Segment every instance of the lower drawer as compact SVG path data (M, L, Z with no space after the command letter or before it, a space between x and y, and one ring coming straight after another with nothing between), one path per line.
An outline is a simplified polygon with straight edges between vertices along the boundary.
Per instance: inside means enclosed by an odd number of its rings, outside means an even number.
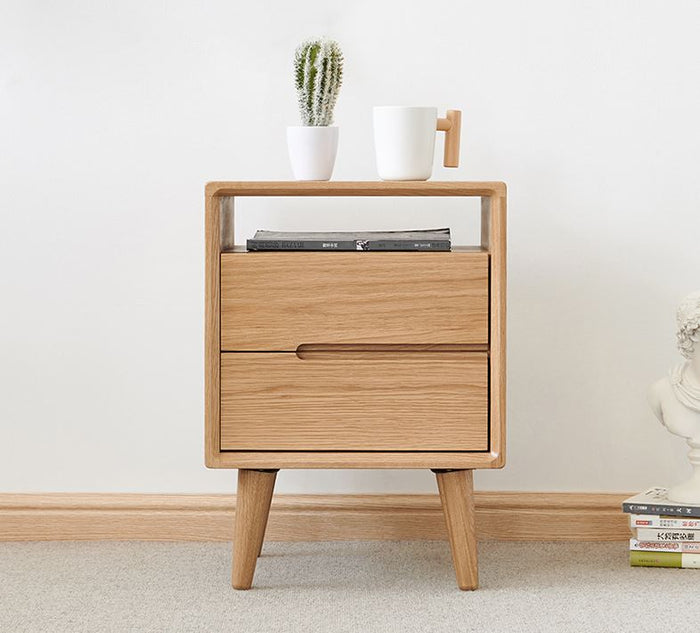
M221 354L221 450L379 451L488 451L488 358L486 352L384 352L312 354L302 359L293 353L262 352L242 352Z

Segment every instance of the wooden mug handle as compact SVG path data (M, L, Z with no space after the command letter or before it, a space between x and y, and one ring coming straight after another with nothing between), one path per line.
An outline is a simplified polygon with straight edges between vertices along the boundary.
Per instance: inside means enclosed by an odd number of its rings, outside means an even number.
M461 110L447 110L446 114L446 118L437 118L437 130L446 132L445 136L444 151L444 158L443 163L445 167L459 167L461 127Z

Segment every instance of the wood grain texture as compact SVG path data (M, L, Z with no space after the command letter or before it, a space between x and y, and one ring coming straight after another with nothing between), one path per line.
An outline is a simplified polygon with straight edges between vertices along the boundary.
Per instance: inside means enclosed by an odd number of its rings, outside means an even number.
M219 357L207 360L206 374L207 394L206 464L210 467L223 468L422 468L498 468L504 464L505 416L505 186L502 182L333 182L316 183L296 182L212 182L206 186L207 209L218 207L218 200L223 204L222 210L209 216L217 220L215 225L207 223L208 237L210 225L216 232L220 251L233 248L232 239L221 239L221 222L232 236L234 196L476 196L482 198L482 245L454 251L485 253L496 266L490 280L490 305L498 304L502 311L490 314L492 374L503 376L503 383L490 385L490 417L496 416L490 423L489 446L486 452L388 452L296 451L292 452L256 451L219 451L218 403L209 403L209 396L218 391ZM494 297L500 287L504 295Z
M498 468L497 458L490 451L472 452L431 452L427 451L413 452L319 451L237 451L229 450L218 453L217 466L221 468L269 468L334 469L338 468L403 469L464 468L462 469Z
M261 450L462 451L483 451L488 449L488 359L486 353L418 352L369 352L358 358L352 353L340 352L302 360L292 353L230 353L221 355L221 450Z
M209 468L217 465L216 457L220 450L220 392L219 387L220 375L220 285L221 218L220 199L207 196L205 203L205 299L204 349L205 459L205 463ZM229 219L231 232L233 230L233 213Z
M490 409L489 413L490 425L490 452L494 459L491 467L500 468L505 465L506 415L506 284L507 251L506 240L506 202L504 185L503 195L495 195L489 198L482 198L482 247L487 248L490 254L490 307L489 311L490 325Z
M298 345L312 343L406 343L487 344L489 335L489 258L486 252L381 252L373 253L351 252L247 252L221 254L221 351L294 351Z
M325 181L259 181L237 182L216 181L206 184L206 195L210 197L225 196L464 196L468 197L495 196L505 196L505 184L500 182L426 181Z
M235 589L241 589L245 590L251 588L258 557L261 550L266 528L277 473L241 469L238 474L238 490L235 514L235 530L233 548L232 584Z
M91 540L231 541L235 509L235 495L52 494L0 494L0 541ZM379 540L443 540L447 538L442 508L438 495L277 495L272 503L266 538L273 541ZM634 493L575 493L475 492L477 538L484 540L624 541L630 538L628 516L621 511L622 501Z
M456 471L437 472L436 477L441 501L458 585L461 590L475 590L478 586L478 570L475 519L475 512L473 490L473 474L471 470L460 470Z
M223 197L219 199L220 201L220 212L219 216L220 220L220 251L223 252L236 248L235 241L235 198L231 197Z
M461 139L461 110L447 110L446 119L449 123L445 130L446 131L444 143L443 166L453 168L459 167Z

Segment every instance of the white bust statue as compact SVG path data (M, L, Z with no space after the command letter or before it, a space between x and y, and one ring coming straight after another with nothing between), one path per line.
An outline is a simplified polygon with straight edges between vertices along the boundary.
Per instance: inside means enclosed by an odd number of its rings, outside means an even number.
M673 368L667 377L660 379L651 386L648 396L650 404L656 416L669 431L686 439L691 449L687 455L694 471L692 476L689 480L669 489L668 496L671 501L692 504L700 504L700 306L700 292L695 292L686 297L681 303L677 312L677 336L679 350L686 360Z

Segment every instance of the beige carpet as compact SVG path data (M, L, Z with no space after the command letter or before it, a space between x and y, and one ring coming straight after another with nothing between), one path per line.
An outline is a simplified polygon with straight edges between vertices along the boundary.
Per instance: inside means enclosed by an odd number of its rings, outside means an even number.
M528 632L539 631L642 632L697 631L700 624L700 570L629 569L625 543L587 544L531 543L480 543L481 589L473 593L457 591L446 542L267 543L258 565L254 590L239 593L229 588L230 546L226 544L188 543L91 543L0 543L0 633L159 632L325 632Z

